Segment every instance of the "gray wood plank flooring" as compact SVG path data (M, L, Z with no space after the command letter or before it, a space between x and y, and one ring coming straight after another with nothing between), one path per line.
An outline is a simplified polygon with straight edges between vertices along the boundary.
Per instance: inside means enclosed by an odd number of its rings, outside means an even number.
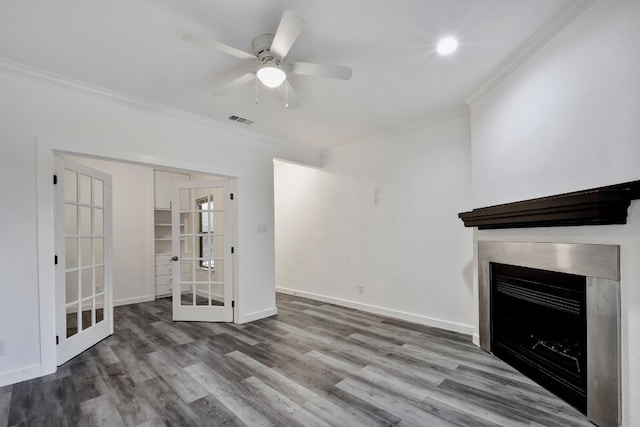
M65 364L53 375L0 388L0 427L20 425L73 426L198 426L202 425L257 426L361 426L390 425L429 426L591 426L584 416L498 359L474 346L468 336L382 317L354 310L292 296L278 294L279 315L244 325L171 321L171 299L114 308L115 334Z

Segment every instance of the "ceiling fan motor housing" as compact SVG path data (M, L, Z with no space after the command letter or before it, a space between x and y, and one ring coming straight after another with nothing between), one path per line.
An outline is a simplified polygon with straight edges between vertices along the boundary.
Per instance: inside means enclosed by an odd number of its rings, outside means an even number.
M264 52L269 51L272 44L274 38L274 34L263 34L256 37L252 42L252 46L254 54L258 56Z
M258 62L262 64L268 64L282 68L285 68L285 59L276 55L270 51L271 46L274 38L274 34L262 34L254 39L252 43L252 49L257 58Z

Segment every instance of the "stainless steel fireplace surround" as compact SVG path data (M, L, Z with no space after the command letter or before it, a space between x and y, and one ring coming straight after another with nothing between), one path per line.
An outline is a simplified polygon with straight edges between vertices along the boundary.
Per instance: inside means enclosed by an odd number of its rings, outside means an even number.
M478 241L479 320L480 347L491 353L491 337L490 292L491 288L490 263L499 263L586 276L587 334L587 418L600 427L618 426L620 421L620 262L620 246L614 245L553 243Z

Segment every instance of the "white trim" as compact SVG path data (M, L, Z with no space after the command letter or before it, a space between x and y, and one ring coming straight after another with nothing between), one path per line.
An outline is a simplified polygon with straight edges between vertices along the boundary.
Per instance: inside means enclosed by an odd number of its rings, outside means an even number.
M134 297L126 298L115 300L113 300L113 306L121 306L125 305L141 303L145 302L154 301L156 297L152 296L141 296L139 297Z
M240 254L239 254L241 231L239 226L240 210L239 210L241 198L237 197L239 194L243 194L244 188L244 184L240 185L239 179L235 179L231 181L231 190L235 196L234 195L233 213L231 219L233 222L232 228L233 232L232 240L234 243L234 257L232 257L232 272L234 280L233 293L234 304L233 309L233 323L239 323L239 310L241 298L239 285L240 281L239 266Z
M157 257L155 246L155 177L154 170L150 168L148 172L150 175L150 181L153 185L154 190L149 192L145 209L147 213L147 232L148 232L146 245L147 247L147 254L150 255L147 261L147 274L149 279L148 288L148 301L152 301L156 299L156 278L155 271L156 255ZM114 302L114 306L119 305L115 300Z
M41 364L37 364L12 371L0 373L0 387L16 383L38 377L54 372L43 372Z
M122 104L162 113L178 118L241 135L250 137L264 143L321 158L321 151L317 149L290 141L255 132L249 129L237 127L227 123L183 110L157 103L148 100L112 90L24 64L4 58L0 58L0 72L32 80L54 84L61 87L74 89L118 102Z
M37 259L38 277L38 290L40 326L40 371L28 370L34 377L53 373L57 370L56 357L56 295L55 290L56 270L52 261L56 249L54 236L55 224L54 220L55 202L55 191L52 180L55 170L55 156L52 147L36 142L36 171L37 241L38 255Z
M470 106L482 98L491 91L516 70L526 61L551 40L585 10L595 2L595 0L575 0L565 4L558 12L535 33L518 49L502 63L488 80L483 85L473 92L465 99L465 103Z
M276 315L277 315L278 311L276 306L271 308L267 309L245 315L240 319L236 322L240 324L251 322L258 320Z
M472 340L473 344L479 347L480 347L480 337L478 333L473 333L472 338Z
M359 310L392 318L419 324L461 333L468 335L472 335L474 331L473 326L433 318L382 307L370 305L348 300L313 293L280 287L276 287L276 292L303 297L319 301Z
M94 145L63 141L46 138L37 138L37 144L42 145L59 154L66 154L75 156L95 158L101 160L111 161L136 164L155 169L158 168L179 172L201 174L218 175L228 177L237 177L241 174L235 170L216 168L212 169L210 164L206 163L196 163L191 161L187 162L144 154L121 151Z

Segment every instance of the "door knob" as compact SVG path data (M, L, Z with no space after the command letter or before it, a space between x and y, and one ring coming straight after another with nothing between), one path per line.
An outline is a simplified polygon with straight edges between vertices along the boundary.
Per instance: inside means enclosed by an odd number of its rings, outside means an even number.
M170 259L173 261L178 261L179 259L179 257L178 256L174 256Z

